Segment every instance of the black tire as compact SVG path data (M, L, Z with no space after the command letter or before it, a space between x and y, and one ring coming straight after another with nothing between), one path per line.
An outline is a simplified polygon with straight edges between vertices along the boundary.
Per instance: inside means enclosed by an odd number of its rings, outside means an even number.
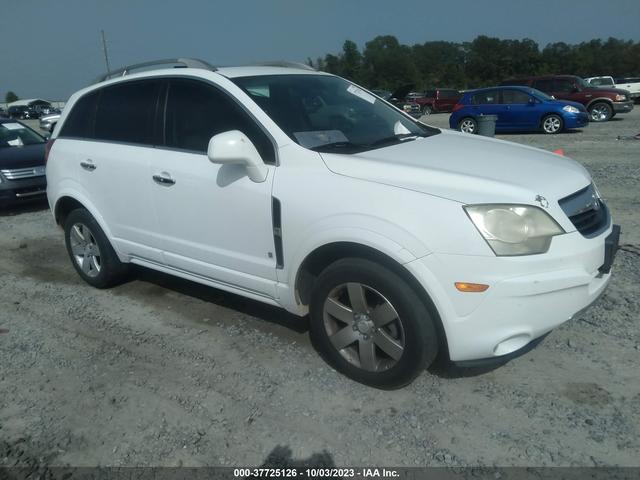
M562 117L556 114L548 114L543 117L541 123L541 128L544 134L558 134L564 130L564 123Z
M85 208L79 208L69 213L63 225L67 251L73 266L84 281L97 288L107 288L121 283L125 279L130 266L120 261L102 229L90 213ZM85 249L81 259L73 253L74 248ZM78 243L78 238L83 238L87 239L87 245L83 246ZM90 267L88 272L82 268L81 263ZM77 231L83 232L82 237L78 237ZM90 245L98 245L96 249ZM89 261L93 256L96 260ZM72 229L74 229L73 236L72 240ZM97 251L97 255L91 253Z
M461 119L458 125L458 130L462 132L473 134L477 134L478 126L477 122L474 118L470 117L466 117ZM467 129L466 125L469 125L469 129Z
M589 111L590 121L597 122L603 122L607 121L611 119L613 115L613 108L609 103L605 102L596 102L590 106L588 110Z
M425 115L429 115L435 112L435 111L431 106L427 105L425 105L422 110L422 114Z
M439 342L434 320L428 309L415 291L398 275L391 270L369 260L354 258L338 260L325 269L319 276L313 290L310 308L310 333L313 344L328 364L351 379L370 386L385 389L396 389L408 384L433 362L437 355ZM347 358L361 356L361 341L369 336L362 334L357 325L359 320L344 324L343 328L349 337L356 335L356 339L339 350L333 345L326 325L335 322L336 318L325 312L325 303L334 292L349 283L365 285L365 301L371 309L371 319L375 318L376 297L387 301L398 316L386 326L375 329L369 338L389 337L392 328L396 332L395 336L402 345L401 353L395 359L385 353L375 340L368 340L369 344L374 343L373 347L375 363L382 368L377 371L364 369L359 359L360 366ZM353 302L349 302L352 310L356 311ZM343 331L338 328L332 335ZM347 311L347 316L354 312Z

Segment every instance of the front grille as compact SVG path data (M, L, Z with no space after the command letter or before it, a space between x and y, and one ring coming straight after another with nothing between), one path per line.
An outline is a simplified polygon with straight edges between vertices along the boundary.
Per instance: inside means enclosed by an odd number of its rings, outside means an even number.
M597 192L593 184L592 184L564 198L559 201L560 206L576 228L583 236L588 237L596 236L607 228L609 223L609 213L606 205Z
M0 174L8 180L17 180L21 179L37 177L45 175L45 166L37 166L39 167L34 167L18 169L8 169L0 170Z

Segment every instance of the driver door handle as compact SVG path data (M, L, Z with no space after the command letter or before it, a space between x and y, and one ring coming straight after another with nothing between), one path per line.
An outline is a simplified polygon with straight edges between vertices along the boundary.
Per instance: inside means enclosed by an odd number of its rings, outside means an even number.
M171 186L175 184L176 182L167 174L163 172L162 174L157 174L152 177L155 182L160 185L167 186Z

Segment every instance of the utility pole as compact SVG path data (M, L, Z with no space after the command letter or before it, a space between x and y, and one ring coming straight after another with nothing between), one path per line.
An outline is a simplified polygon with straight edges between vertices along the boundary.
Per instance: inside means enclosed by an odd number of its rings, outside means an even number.
M106 43L104 30L101 30L101 34L103 50L107 71L107 72L111 72L110 66L107 48Z

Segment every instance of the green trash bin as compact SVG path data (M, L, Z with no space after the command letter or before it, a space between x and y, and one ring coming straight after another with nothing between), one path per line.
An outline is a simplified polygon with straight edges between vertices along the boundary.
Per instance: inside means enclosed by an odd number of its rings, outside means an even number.
M495 127L497 119L497 115L481 115L477 117L478 129L478 134L484 136L491 137L495 137Z

